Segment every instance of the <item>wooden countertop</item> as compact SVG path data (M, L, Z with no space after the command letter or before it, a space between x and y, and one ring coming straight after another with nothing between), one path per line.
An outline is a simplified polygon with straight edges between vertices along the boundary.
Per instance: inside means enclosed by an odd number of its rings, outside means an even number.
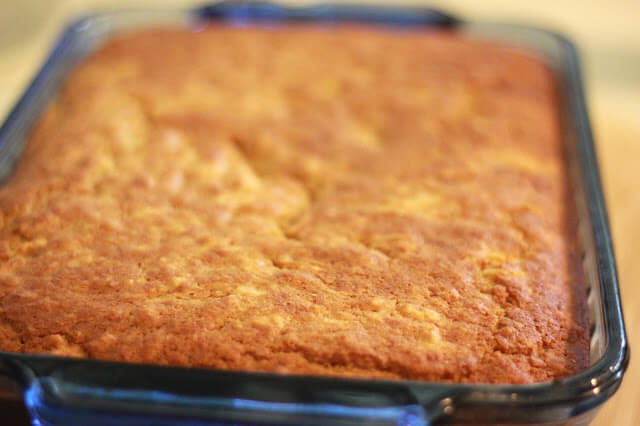
M640 234L640 191L636 182L640 180L640 96L640 32L635 21L640 14L640 3L636 0L618 0L607 2L592 0L566 0L562 2L510 2L506 0L487 0L480 2L469 0L435 0L430 2L402 1L407 4L432 4L467 18L490 20L506 20L559 29L577 42L583 54L589 102L616 250L628 334L633 356L640 354L640 308L636 300L640 300ZM190 0L62 0L55 2L44 0L23 0L3 6L3 14L0 18L0 118L4 117L42 62L56 35L70 16L92 8L198 4ZM612 425L631 426L640 424L640 362L634 359L617 394L605 405L592 424L598 426ZM289 1L289 3L309 3L302 1ZM373 4L381 1L369 0Z

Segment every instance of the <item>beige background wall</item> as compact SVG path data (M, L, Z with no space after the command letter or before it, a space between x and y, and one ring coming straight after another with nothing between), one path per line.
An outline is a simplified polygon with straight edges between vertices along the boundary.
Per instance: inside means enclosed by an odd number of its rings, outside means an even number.
M549 27L565 33L577 42L583 54L589 103L592 114L613 230L623 293L625 314L634 355L640 355L640 220L640 180L640 112L640 23L640 0L599 1L595 0L533 1L487 0L434 0L427 3L470 19L505 20ZM0 120L6 114L42 62L56 35L71 16L85 10L138 6L182 6L201 3L187 0L58 0L0 0ZM594 425L640 425L640 359L634 359L621 390L605 407L597 417ZM426 4L426 2L405 0L403 4ZM297 4L309 1L288 1Z

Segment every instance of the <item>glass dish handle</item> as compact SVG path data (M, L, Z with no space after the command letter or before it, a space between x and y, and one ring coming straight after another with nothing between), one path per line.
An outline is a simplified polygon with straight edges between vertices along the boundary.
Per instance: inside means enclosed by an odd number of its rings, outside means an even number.
M297 7L284 6L266 1L238 0L227 0L204 5L191 10L197 18L206 20L220 19L232 22L287 21L302 21L330 23L349 22L376 23L391 26L395 25L404 27L409 26L434 27L452 27L460 23L459 19L436 9L425 7L393 7L381 5L319 4Z
M180 395L158 391L138 389L117 389L82 386L46 376L33 379L24 393L24 400L34 425L42 426L73 425L92 425L96 426L121 425L139 426L152 424L157 426L182 425L221 425L226 424L245 425L327 425L352 426L358 425L381 426L428 426L430 422L424 409L419 405L375 407L360 407L321 403L268 402L236 398L202 397Z

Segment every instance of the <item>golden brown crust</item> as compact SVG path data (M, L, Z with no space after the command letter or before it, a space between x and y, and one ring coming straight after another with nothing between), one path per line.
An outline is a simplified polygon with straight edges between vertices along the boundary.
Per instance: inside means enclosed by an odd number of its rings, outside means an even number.
M0 349L19 352L41 352L111 360L309 374L479 382L530 383L572 374L587 365L588 340L583 297L575 297L580 283L571 267L573 245L569 220L565 171L551 74L538 59L506 47L435 32L376 30L354 27L328 29L292 26L269 29L212 26L202 31L148 30L113 40L75 69L58 98L44 113L12 178L0 190Z

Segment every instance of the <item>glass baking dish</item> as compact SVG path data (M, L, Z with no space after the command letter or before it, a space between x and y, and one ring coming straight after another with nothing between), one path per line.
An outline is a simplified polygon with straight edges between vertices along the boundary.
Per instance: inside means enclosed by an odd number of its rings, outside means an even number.
M418 425L460 423L507 424L588 424L598 409L618 388L629 360L611 239L584 97L576 48L565 38L549 31L519 26L462 21L433 9L321 4L302 8L292 8L264 2L223 2L188 10L123 11L97 14L79 18L67 27L39 73L0 128L0 178L8 177L35 120L73 66L111 36L122 31L157 25L196 28L214 19L242 25L291 21L331 24L348 22L407 27L443 27L470 37L490 39L530 49L543 57L555 72L559 88L569 166L579 225L579 240L586 283L591 331L590 367L579 374L551 382L529 385L462 384L313 377L166 367L0 352L0 398L23 398L34 424L43 425L70 424L199 424Z

